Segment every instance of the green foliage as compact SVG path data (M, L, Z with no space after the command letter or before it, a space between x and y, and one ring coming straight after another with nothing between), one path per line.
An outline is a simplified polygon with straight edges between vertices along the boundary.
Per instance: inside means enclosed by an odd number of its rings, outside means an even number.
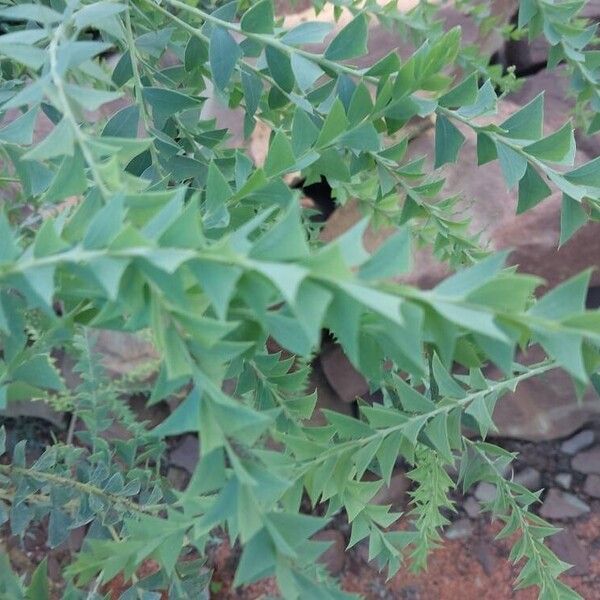
M48 517L50 547L62 543L72 528L88 526L85 544L65 572L68 598L96 598L102 585L121 573L131 586L121 597L198 598L209 581L202 557L217 528L241 546L236 585L274 575L284 598L346 598L316 560L326 547L311 537L341 511L351 525L350 546L368 538L370 558L393 575L406 557L418 568L440 541L451 489L490 480L500 491L490 510L507 524L502 534L520 533L511 558L523 566L517 585L537 585L543 598L577 598L557 577L567 568L542 543L554 530L529 510L539 497L501 476L512 457L486 441L496 401L520 382L558 367L567 371L580 391L599 367L599 313L584 310L589 273L574 277L536 301L537 279L505 267L506 254L487 256L455 211L456 198L439 197L445 179L436 168L457 161L468 129L476 135L479 164L498 160L508 188L518 188L520 213L530 209L557 188L564 194L561 243L600 213L599 160L576 166L572 124L545 136L541 95L501 124L486 124L500 101L494 85L508 91L513 82L463 45L459 28L444 32L427 2L407 14L366 0L347 3L355 15L317 54L304 46L324 39L330 27L310 21L288 31L274 18L272 2L224 4L213 10L179 1L74 2L16 3L0 10L7 32L0 40L3 80L0 89L2 179L19 184L18 197L0 215L0 407L14 399L42 397L71 408L73 429L31 464L23 442L9 449L0 433L0 449L10 460L0 466L0 518L21 536L31 522ZM153 429L139 422L123 400L127 382L110 382L93 350L97 330L144 332L162 356L149 403L175 396L183 398L171 415ZM322 329L328 329L384 401L360 407L359 419L324 410L326 425L309 422L318 398L309 392L310 358L319 350ZM578 11L544 1L521 3L521 25L550 37L555 61L567 57L575 72L593 71L578 95L597 112L594 53L583 49L593 36L574 36L581 22L558 28L557 19L572 22ZM282 177L299 170L308 184L326 178L340 204L355 197L367 216L355 227L327 245L308 233L308 215ZM243 151L226 146L226 132L202 113L208 95L245 113L246 137L260 120L272 129L265 165L256 167ZM400 457L411 465L413 532L390 529L400 515L371 502ZM199 435L202 456L186 490L174 490L163 476L166 439L188 431ZM417 50L403 62L392 53L365 71L349 64L367 52L368 25L375 18L417 41ZM457 272L430 291L422 291L392 279L408 270L414 245L427 245ZM416 119L435 119L435 170L408 152L412 125ZM43 564L28 583L7 576L1 591L7 597L45 597ZM74 355L82 383L68 391L51 357L58 348ZM371 256L362 245L367 224L392 226L396 232ZM547 353L544 362L526 367L515 362L516 349L536 344ZM140 579L135 573L147 558L160 570ZM114 421L127 428L127 440L115 440L109 429ZM488 381L483 373L489 363L502 369L502 379ZM316 518L300 510L303 498L324 515ZM42 140L34 132L42 118L51 130ZM481 433L477 440L463 437L462 426ZM119 55L113 65L102 57L107 50ZM457 63L466 72L461 79L451 75ZM269 354L274 339L286 352ZM90 116L102 106L110 116ZM119 110L104 106L119 98Z

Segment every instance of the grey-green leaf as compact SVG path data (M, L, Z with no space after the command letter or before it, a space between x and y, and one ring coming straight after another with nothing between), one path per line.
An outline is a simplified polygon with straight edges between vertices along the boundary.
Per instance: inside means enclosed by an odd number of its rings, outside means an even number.
M563 165L573 165L576 151L575 140L572 123L567 122L561 129L531 144L524 147L524 151L533 156L539 159Z
M365 55L367 50L368 21L366 15L361 13L357 16L340 31L329 44L324 55L326 59L336 61L359 57Z
M292 46L297 45L321 43L332 28L329 23L316 21L308 21L300 24L285 33L281 40L285 43Z
M588 215L582 203L564 194L562 202L560 228L560 238L559 243L561 246L569 240L588 220Z
M364 280L390 278L406 272L410 269L410 244L411 240L410 231L406 226L389 237L369 259L369 260L360 267L359 276Z
M539 174L535 168L528 164L524 175L519 182L518 202L517 209L517 214L520 214L532 208L551 194L551 190Z
M512 148L498 140L496 147L504 179L508 188L511 189L521 180L527 170L528 162L524 156Z
M244 14L241 19L240 24L242 31L266 34L273 32L273 25L274 17L272 0L261 0L249 8Z
M542 92L530 102L512 115L499 126L507 131L510 137L519 139L536 140L542 136L543 132L544 106L544 94Z
M215 82L218 87L222 89L226 88L230 80L238 60L241 56L241 51L238 45L228 31L220 27L214 27L210 36L209 59L212 74Z
M435 139L435 168L439 168L445 164L456 162L460 150L465 141L465 137L451 121L445 116L441 114L436 118Z
M291 57L291 67L298 85L302 91L305 91L312 87L315 82L324 74L323 70L318 65L298 54L293 53Z

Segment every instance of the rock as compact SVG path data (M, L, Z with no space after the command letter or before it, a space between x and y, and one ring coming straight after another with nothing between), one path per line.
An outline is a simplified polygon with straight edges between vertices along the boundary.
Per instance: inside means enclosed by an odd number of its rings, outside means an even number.
M475 144L471 135L464 131L467 138L457 165L446 170L448 194L462 192L465 204L469 203L472 232L483 231L483 241L493 249L514 248L509 260L523 271L542 277L552 287L589 267L600 263L600 223L589 223L558 250L561 196L557 192L527 213L516 216L516 193L507 192L497 162L477 167ZM570 377L561 370L553 370L539 377L522 382L514 393L505 394L497 404L494 416L499 436L538 441L555 439L568 436L579 429L600 412L600 403L594 390L590 388L578 402ZM404 281L422 288L431 288L449 274L449 268L433 259L428 249L415 253L414 268ZM331 241L363 217L357 202L349 202L335 211L322 230L322 241ZM424 154L431 156L434 143L433 131L427 131L411 144L413 155ZM548 103L547 120L553 130L559 128L568 111L561 106L557 109L552 96ZM367 229L364 239L365 246L372 253L386 239L391 231ZM535 349L517 357L519 361L534 362L543 358L543 354ZM353 397L367 388L360 380L342 391L349 397ZM338 376L338 380L345 384L353 372L349 368ZM579 152L578 162L582 163L596 155ZM592 284L599 285L600 270L595 270ZM496 369L485 374L491 378L502 376ZM504 111L498 122L518 107L509 105L511 111Z
M475 557L483 569L487 576L491 576L496 571L495 564L497 559L492 543L484 539L479 539L475 544L473 550Z
M138 335L110 330L103 330L98 333L95 351L102 356L101 362L109 374L114 377L131 376L138 373L142 376L149 377L156 366L160 357L152 343Z
M145 394L136 394L129 397L129 405L131 409L138 417L138 422L144 422L147 429L152 429L156 427L169 417L171 413L168 403L163 401L150 405L148 403L148 399Z
M475 142L472 134L462 129L466 139L458 163L445 170L447 195L460 193L464 199L461 208L469 207L472 232L482 232L482 241L492 249L515 248L508 260L522 271L543 277L551 288L589 267L600 263L600 224L590 222L558 250L561 195L557 192L526 213L516 216L516 193L507 191L497 161L477 167ZM576 398L570 378L561 370L554 370L540 377L522 382L515 393L505 395L498 403L494 416L499 436L533 440L549 440L569 436L600 412L600 403L594 390L588 390L580 402ZM449 274L448 268L433 259L429 251L416 252L413 271L402 280L422 288L431 288ZM558 130L569 112L548 81L531 78L522 102L538 91L542 84L550 86L546 96L546 122L549 130ZM363 217L357 202L350 202L336 210L323 229L322 239L329 242ZM411 156L422 155L433 156L434 133L429 129L410 143L409 150ZM390 231L368 229L363 242L371 253L389 236ZM521 106L507 100L501 104L502 109L495 122L500 122ZM590 146L578 152L578 165L598 155L598 150ZM594 270L592 285L600 284L600 270ZM542 357L542 353L528 352L532 362ZM528 358L521 355L518 360Z
M560 490L556 488L551 488L548 493L539 511L540 515L545 518L552 519L560 519L575 518L584 515L590 511L590 507L580 499L572 494Z
M495 500L497 494L497 490L496 486L490 483L486 482L480 482L477 486L475 490L474 494L477 499L482 502L491 502Z
M473 234L481 232L481 242L496 250L513 248L509 260L524 272L540 276L552 287L600 261L600 224L590 222L558 250L560 231L561 194L557 192L526 213L516 216L516 193L507 190L497 161L478 167L475 138L469 131L461 129L466 138L457 164L445 169L445 196L458 194L463 198L460 209L469 211L470 229ZM431 288L448 274L447 268L433 259L427 252L416 253L414 268L403 280L423 288ZM327 222L323 234L323 240L330 240L359 220L362 215L357 204L348 203L337 210L346 214ZM433 129L429 128L409 144L410 156L426 155L431 161L435 138ZM564 123L565 107L552 98L546 103L546 122L549 130L558 130ZM367 230L364 243L371 251L380 246L390 234L390 230ZM500 111L495 121L500 122L518 110L522 104L506 100L500 104ZM591 147L588 153L579 151L578 162L582 164L598 154ZM600 272L593 275L593 282L600 282Z
M511 264L520 266L518 270L544 278L550 288L600 261L600 224L589 223L558 250L560 233L561 194L556 192L532 209L521 215L516 215L516 193L507 189L497 161L478 167L475 139L470 132L463 130L466 139L458 163L445 169L446 183L445 191L449 194L460 194L463 199L461 207L469 210L470 230L474 233L481 232L481 241L493 250L514 249L508 258ZM564 106L546 99L546 121L547 130L556 130L564 124L565 117ZM434 146L434 130L429 130L410 143L411 156L425 154L430 157ZM499 115L495 121L500 122L521 108L521 103L514 103L509 100L500 103ZM412 280L416 283L431 281L431 276L421 270L419 264L415 264ZM579 151L577 159L578 163L583 163L598 155ZM600 273L593 276L595 282L600 282Z
M369 542L368 538L362 540L352 547L351 552L367 565L369 562Z
M597 21L600 20L600 0L588 0L583 7L579 15L579 16L583 17Z
M402 587L398 590L398 594L397 598L403 600L423 600L422 592L420 587L416 585L408 585ZM388 594L387 599L390 600L396 596ZM381 596L382 598L386 598L382 593Z
M572 459L571 464L575 470L585 474L600 474L600 446L594 446L592 449L579 453Z
M257 167L261 167L264 166L268 153L271 133L271 129L266 124L259 120L256 125L248 142L247 147L249 155L252 159Z
M58 370L63 381L68 390L74 390L82 383L81 374L75 370L76 360L74 356L63 348L62 348L52 350L51 356L55 366Z
M463 504L463 508L467 514L471 519L476 519L480 516L481 508L480 504L473 496L469 496Z
M470 230L474 233L482 232L482 241L495 250L514 248L509 260L523 271L545 278L550 288L600 261L600 223L589 223L558 250L560 230L561 194L557 192L523 215L516 215L516 192L507 190L497 161L477 167L475 138L472 133L463 129L466 138L458 163L445 169L446 182L445 195L459 194L464 198L460 208L469 208ZM546 123L548 131L560 129L573 104L565 98L565 89L555 93L557 74L546 77L532 77L526 81L526 89L500 103L500 111L494 122L501 122L542 90L546 88ZM425 252L417 254L413 272L404 280L427 289L439 282L448 272L444 265L437 263ZM359 207L353 203L348 203L337 210L346 213L326 224L323 239L331 239L362 218ZM410 143L409 152L411 156L426 155L431 159L434 147L434 131L430 128ZM585 141L577 156L577 163L581 164L599 155L596 141ZM386 230L375 232L371 230L365 235L365 241L370 250L377 248L391 233ZM596 271L592 277L594 284L600 283L600 272Z
M181 468L191 474L193 473L198 462L199 458L199 442L197 436L190 434L185 434L175 448L169 453L169 461L170 465Z
M325 425L326 421L325 417L321 409L333 410L349 416L354 416L353 405L343 401L336 393L331 386L324 373L320 363L317 359L313 365L309 383L307 387L307 394L317 390L317 403L312 416L308 421L310 425Z
M568 473L560 473L556 475L555 480L561 487L565 489L569 489L571 487L572 479L572 474Z
M57 582L61 580L62 572L62 567L55 553L49 553L47 557L47 575L49 580Z
M588 495L594 498L600 498L600 475L592 474L587 476L584 485L583 491Z
M345 550L346 544L345 539L342 533L336 530L330 529L317 532L312 539L316 541L322 541L331 542L329 548L320 556L319 561L326 566L331 575L336 576L341 572L344 566L346 557Z
M336 344L330 346L323 351L320 356L320 362L324 373L329 383L333 389L342 400L349 403L354 402L356 398L364 395L369 392L369 387L367 382L363 375L358 372L346 356L340 346Z
M187 485L190 479L189 474L183 469L175 467L169 467L166 477L172 487L179 491L183 491Z
M119 422L114 421L110 426L99 433L100 437L108 442L112 443L116 440L126 441L132 439L133 435L126 427ZM75 436L79 437L80 432L86 432L85 424L82 425L82 421L78 420L79 425L78 425ZM80 437L84 444L89 447L89 440Z
M538 491L541 487L541 475L538 470L531 467L527 467L515 474L513 481L522 485L526 488L533 491Z
M71 529L68 538L67 542L67 546L70 552L74 553L79 552L84 542L87 532L87 526L81 526L74 529Z
M220 94L216 93L213 83L209 81L206 86L203 95L207 98L202 107L200 118L203 120L208 120L215 119L215 129L228 129L228 134L226 145L230 147L240 147L244 145L244 111L240 108L229 108L226 99Z
M382 505L392 505L393 509L403 506L407 503L407 493L410 487L411 482L403 471L400 471L392 475L389 486L383 486L371 500L372 503Z
M594 432L590 430L584 430L579 432L561 444L560 448L563 453L570 455L574 455L588 447L591 446L594 441Z
M552 127L558 121L565 121L573 110L575 104L570 90L570 72L564 65L550 70L545 69L524 79L524 83L520 89L510 95L510 99L515 103L523 105L529 102L541 92L544 92L546 112L552 120ZM597 136L589 136L576 129L575 133L578 149L591 157L598 156L600 141ZM545 41L540 38L542 45Z
M504 68L515 67L516 76L523 77L530 76L538 72L546 67L547 59L550 46L544 36L540 36L531 41L525 38L517 40L507 40L502 50L500 58Z
M474 19L465 14L465 13L450 6L444 6L438 12L436 16L444 22L444 26L446 30L450 29L457 26L461 27L463 45L477 45L478 49L482 55L490 56L501 49L504 44L504 40L500 33L492 27L488 32L484 32ZM518 7L518 0L495 0L490 3L491 13L499 25L503 23L508 23Z
M588 267L600 262L600 225L589 223L558 250L561 196L557 193L523 215L515 216L516 192L507 192L497 161L480 167L476 166L476 146L472 133L464 132L467 138L458 164L447 168L446 194L462 193L465 199L460 208L470 206L473 232L482 232L483 240L491 249L515 248L509 260L522 270L545 278L550 288ZM581 403L577 402L568 376L558 370L521 384L516 393L505 396L498 404L495 415L500 437L513 437L534 440L546 440L566 436L584 425L600 408L594 393L588 392ZM546 121L549 131L558 129L572 109L572 101L565 95L569 79L557 75L554 70L528 77L522 89L501 103L502 110L495 122L500 122L544 89L546 93ZM429 289L449 274L447 267L433 260L428 251L419 251L413 273L406 281ZM341 398L350 402L366 391L366 384L348 364L343 368L336 364L340 376L330 378L330 369L324 365L330 383ZM362 217L360 209L356 202L349 202L333 214L322 234L323 241L332 240ZM368 63L372 63L391 49L398 48L401 55L405 52L405 45L399 42L398 36L375 25L370 37ZM413 155L425 153L432 158L434 145L433 131L427 131L411 143L410 151ZM250 144L251 152L260 165L270 134L268 129L258 130ZM580 164L598 155L598 142L582 136L577 160ZM370 251L375 249L389 236L389 231L370 231L366 233L365 242ZM292 20L286 19L286 25L291 26L315 17L311 9L306 13L291 15ZM505 19L512 9L509 3L494 3L494 12L497 4ZM336 28L346 24L349 14L345 10ZM594 285L600 284L600 271L596 270L592 276ZM317 19L326 20L332 16L326 10ZM452 25L453 16L447 14L444 18L448 26ZM464 26L465 36L472 39Z
M472 534L473 530L473 526L470 520L466 518L458 520L445 530L444 535L448 540L460 539L468 537Z
M596 392L591 388L587 390L582 399L578 401L570 378L563 370L555 369L538 377L521 382L514 393L505 394L497 403L494 413L494 421L498 429L497 435L533 441L551 440L567 436L578 430L592 418L600 413L600 403ZM543 352L535 346L525 354L519 353L516 360L527 365L544 359ZM486 377L493 379L501 377L501 373L496 368L486 369Z
M309 12L312 7L312 0L295 0L294 2L290 2L290 0L275 0L275 13L279 16L283 16L297 13L302 12Z
M54 410L45 400L28 400L16 401L8 401L5 409L0 411L0 417L5 418L17 418L22 417L30 419L33 418L41 419L49 423L55 427L61 430L65 428L65 414Z
M574 566L564 574L581 576L588 573L590 565L588 553L571 529L566 528L555 534L549 537L548 542L550 547L557 556L564 561Z

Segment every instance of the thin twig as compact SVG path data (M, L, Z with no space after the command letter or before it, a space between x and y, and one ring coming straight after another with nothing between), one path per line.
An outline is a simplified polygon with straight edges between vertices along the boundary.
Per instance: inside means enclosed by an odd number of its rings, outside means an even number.
M0 465L0 473L8 476L17 475L29 477L37 480L44 481L55 484L60 486L71 487L82 493L96 496L102 498L111 503L115 504L119 504L134 512L145 514L154 514L163 510L168 506L164 504L158 504L143 506L124 497L118 496L104 491L99 488L88 483L84 483L70 478L29 468L12 465Z

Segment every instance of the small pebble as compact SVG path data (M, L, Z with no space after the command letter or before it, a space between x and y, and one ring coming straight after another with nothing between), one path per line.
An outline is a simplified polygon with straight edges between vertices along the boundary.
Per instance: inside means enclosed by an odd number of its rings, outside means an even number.
M169 458L170 466L174 466L183 469L189 473L193 473L198 462L199 458L199 442L197 436L190 434L186 434L177 445L169 452Z
M394 591L393 595L386 587L382 593L384 594L380 593L380 597L384 600L393 600L396 598L401 598L404 600L421 600L422 595L418 586L411 585L400 588L398 597Z
M571 487L572 479L572 474L568 473L560 473L556 475L555 480L561 487L565 489L569 489Z
M585 481L583 491L588 495L594 498L600 498L600 475L592 474L588 475Z
M465 500L463 506L464 510L471 519L477 519L480 514L480 508L481 510L480 504L474 497L470 496Z
M496 570L496 555L492 543L484 539L478 539L474 545L473 550L473 554L483 569L487 576L491 576Z
M184 490L188 483L190 478L188 473L183 469L176 467L169 467L167 471L167 478L170 483L175 489L180 490Z
M539 471L531 467L526 467L521 471L515 474L514 478L514 482L522 485L526 488L533 491L538 491L541 487L541 475Z
M464 518L458 520L451 525L445 532L445 537L451 540L456 539L460 539L468 537L472 534L473 530L473 526L469 519Z
M477 499L483 502L490 502L494 501L497 495L497 491L496 486L490 483L486 482L480 482L475 490L474 494Z
M336 530L331 529L317 532L312 539L317 541L330 542L330 547L319 557L319 562L323 564L331 574L335 576L339 574L343 569L346 557L345 550L346 544L345 539L342 533Z
M575 470L585 474L600 474L600 446L596 446L586 451L580 452L572 458L571 465Z
M392 475L389 486L383 485L371 501L372 503L382 505L391 505L395 507L400 507L406 504L409 499L408 492L411 482L402 469Z
M587 513L590 511L590 507L583 501L574 495L560 490L556 488L551 488L548 492L539 512L542 517L550 519L560 519L575 518Z
M590 446L594 441L594 432L590 430L584 430L579 432L561 444L560 448L563 453L570 455L575 455L580 451Z
M583 575L587 574L590 568L590 563L588 551L581 543L573 531L569 528L565 528L556 534L549 537L548 541L551 548L561 560L562 560L574 566L565 573L571 575Z

